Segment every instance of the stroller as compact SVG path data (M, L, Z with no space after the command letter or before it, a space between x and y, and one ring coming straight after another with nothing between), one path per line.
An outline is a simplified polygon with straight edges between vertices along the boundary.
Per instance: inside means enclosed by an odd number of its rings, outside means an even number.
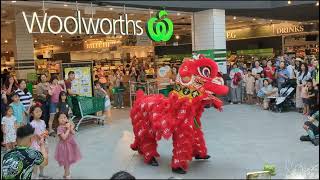
M281 112L290 110L295 108L295 104L293 100L295 92L296 84L293 83L288 81L283 86L280 91L279 95L280 96L275 98L270 101L270 110L277 112Z

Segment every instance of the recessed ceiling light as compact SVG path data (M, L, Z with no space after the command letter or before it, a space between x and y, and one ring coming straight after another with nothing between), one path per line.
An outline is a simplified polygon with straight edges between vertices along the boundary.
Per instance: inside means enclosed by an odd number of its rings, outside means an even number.
M64 43L63 39L61 42L62 43Z
M111 8L110 6L109 10L113 10L112 6Z
M257 20L255 19L257 18L253 18L253 21Z
M35 40L33 41L36 43L39 41Z
M64 7L67 7L69 5L65 4L64 3Z
M237 19L235 15L233 18L235 21Z
M290 0L287 2L290 6L291 2L291 1Z

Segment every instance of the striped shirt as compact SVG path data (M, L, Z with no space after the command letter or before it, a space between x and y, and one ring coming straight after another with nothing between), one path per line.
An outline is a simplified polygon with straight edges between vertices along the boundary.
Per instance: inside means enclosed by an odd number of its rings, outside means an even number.
M17 93L19 95L20 99L20 101L27 110L30 106L31 104L32 99L33 100L32 96L30 92L24 93L25 92L19 89L18 89L14 92Z

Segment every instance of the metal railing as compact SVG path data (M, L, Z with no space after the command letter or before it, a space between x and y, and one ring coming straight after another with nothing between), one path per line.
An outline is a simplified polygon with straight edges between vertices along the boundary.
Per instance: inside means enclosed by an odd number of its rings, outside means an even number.
M129 88L130 102L130 106L131 108L134 101L136 98L136 91L140 89L142 89L147 95L154 94L158 94L159 92L158 85L157 87L157 82L154 80L149 80L145 82L139 82L129 81Z

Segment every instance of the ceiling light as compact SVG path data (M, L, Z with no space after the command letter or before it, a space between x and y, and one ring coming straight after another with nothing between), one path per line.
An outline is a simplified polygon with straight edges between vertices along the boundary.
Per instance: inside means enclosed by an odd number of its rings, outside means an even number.
M8 40L5 40L4 43L8 43Z
M36 43L39 41L35 40L33 41Z
M234 16L233 19L236 20L236 16Z
M16 1L11 1L12 3L16 3Z
M112 11L114 9L111 7L108 9Z
M311 22L310 25L313 25L313 22Z
M253 18L253 22L254 21L257 19Z
M67 7L69 5L65 4L64 3L64 7Z
M316 6L319 6L319 1L317 1L316 4Z
M270 22L274 21L272 20L271 18Z
M63 39L61 42L62 43L64 43Z
M180 36L178 35L175 36L176 39L180 39Z
M60 35L61 39L63 36L64 35Z
M180 16L182 14L178 12L177 15Z
M291 2L291 1L290 0L287 2L290 6Z

